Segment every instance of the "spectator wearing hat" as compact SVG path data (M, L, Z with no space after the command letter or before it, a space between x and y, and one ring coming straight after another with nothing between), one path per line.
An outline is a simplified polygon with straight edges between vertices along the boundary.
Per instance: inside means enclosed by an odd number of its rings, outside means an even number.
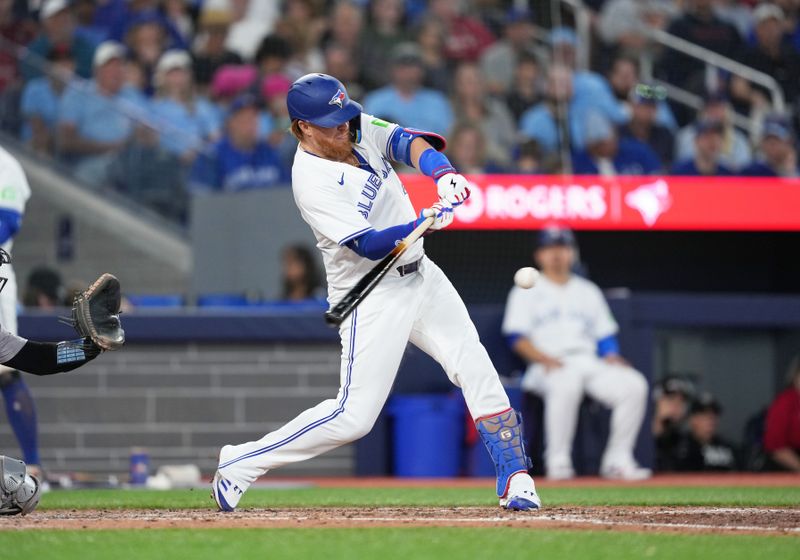
M707 94L703 108L697 117L697 121L704 120L718 121L723 125L722 142L720 150L720 161L724 166L733 171L737 171L749 165L752 160L752 151L747 136L733 125L732 114L732 109L728 98L723 92ZM697 122L684 126L676 135L675 146L675 161L682 162L694 158L696 147L695 137L697 130Z
M800 92L798 84L798 75L800 75L800 56L785 39L783 26L784 14L780 7L771 3L762 3L757 6L753 12L755 44L745 49L741 57L741 62L774 78L783 92L785 99L794 100ZM747 114L751 109L763 109L771 105L771 97L769 91L762 86L750 82L734 74L731 78L730 90L737 109Z
M681 176L733 176L733 171L722 163L722 154L724 127L721 121L709 119L702 119L695 124L695 133L694 137L695 147L693 158L679 162L673 166L671 174Z
M198 22L198 31L192 46L194 78L200 91L206 92L210 85L215 72L222 66L242 64L243 60L241 56L226 47L226 40L233 18L230 6L225 3L206 2L203 6Z
M445 135L453 121L453 113L447 98L440 92L422 87L424 72L419 48L414 43L405 43L398 46L393 53L390 84L368 94L364 99L365 113L394 122L403 122L410 127Z
M157 64L154 77L156 92L151 104L153 116L158 122L161 148L180 158L183 163L190 164L203 145L218 138L221 126L217 111L209 101L196 93L192 73L192 59L186 51L172 50L164 53Z
M794 135L790 124L787 118L781 115L769 115L764 121L761 134L760 149L761 157L756 161L742 170L742 175L756 177L786 177L793 178L799 176L797 154Z
M84 78L90 78L92 74L95 44L77 31L77 24L70 3L66 0L45 0L39 12L39 17L41 24L41 30L38 36L27 46L27 50L21 61L21 71L26 81L43 75L44 69L41 63L51 51L54 45L68 45L71 51L76 64L76 73Z
M787 386L772 402L767 412L764 437L764 449L779 468L800 474L800 357L795 357L790 365L787 378Z
M584 134L587 149L574 153L572 162L574 174L583 174L608 176L627 175L649 175L659 172L662 167L657 155L645 144L633 138L627 137L620 138L610 121L600 113L591 113L586 120L586 130Z
M493 97L488 95L484 88L485 80L477 63L463 62L456 68L453 81L454 89L452 100L454 112L462 119L478 124L482 131L482 136L485 140L485 147L487 160L501 167L510 165L513 150L516 140L516 126L512 116L505 104Z
M638 93L640 97L645 96L651 99L656 109L655 122L674 132L678 127L677 123L667 101L667 94L666 89L660 86L645 85L641 84L638 60L627 56L618 56L613 60L608 76L608 81L614 96L620 104L622 109L626 114L630 114L634 93Z
M503 38L495 42L482 53L480 60L480 68L486 82L486 91L492 95L505 96L512 88L519 58L531 47L534 35L533 14L527 9L511 8L506 14L503 32Z
M575 476L571 455L580 404L586 394L612 409L610 434L601 464L601 476L626 480L641 480L650 476L652 471L640 467L634 459L633 448L644 417L648 396L648 387L645 378L621 357L617 335L618 327L599 288L591 282L572 273L576 257L575 241L572 232L566 228L550 227L541 231L534 259L542 274L533 289L512 288L506 303L502 331L513 351L529 365L521 383L523 390L541 395L544 400L545 461L548 479L566 479Z
M20 109L25 120L22 131L22 139L27 142L34 151L40 154L53 154L56 147L55 136L58 113L59 100L74 76L75 63L69 45L55 45L48 55L49 67L47 76L32 79L28 82L23 90Z
M697 472L706 471L732 471L738 469L738 457L734 446L718 435L719 418L723 409L710 393L701 393L692 403L689 409L687 424L687 431L681 436L673 450L674 454L671 461L674 468L669 470Z
M121 44L108 40L97 48L94 58L94 79L80 86L68 87L59 103L57 128L59 152L74 163L77 177L90 185L101 186L107 178L107 171L115 155L132 136L138 121L147 117L146 100L137 90L125 85L124 62L126 51Z
M676 376L668 376L655 385L653 392L654 409L652 423L652 433L655 440L656 454L656 471L666 471L675 469L674 460L675 450L681 438L683 425L694 391L694 385L686 379Z
M213 146L199 155L191 169L190 186L194 191L218 191L231 192L288 185L290 179L288 170L281 163L278 152L265 141L259 138L258 119L259 112L255 96L245 94L233 102L229 110L223 137Z
M674 135L669 129L657 122L659 97L657 89L645 84L640 84L630 92L630 121L621 127L620 132L621 138L631 138L645 144L657 155L662 167L666 169L670 168L673 162L674 144Z

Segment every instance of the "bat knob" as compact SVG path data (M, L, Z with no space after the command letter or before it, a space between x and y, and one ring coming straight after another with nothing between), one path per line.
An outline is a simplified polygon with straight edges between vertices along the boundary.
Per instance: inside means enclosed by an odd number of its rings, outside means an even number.
M340 314L331 311L327 311L324 315L324 319L327 324L332 327L339 326L343 320L343 318Z

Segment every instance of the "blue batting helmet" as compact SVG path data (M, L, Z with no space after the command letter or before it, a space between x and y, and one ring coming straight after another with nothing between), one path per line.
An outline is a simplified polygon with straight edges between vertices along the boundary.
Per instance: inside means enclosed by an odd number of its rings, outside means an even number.
M293 83L287 95L287 103L289 115L292 120L300 120L309 122L315 125L328 128L335 127L351 120L362 112L362 105L350 99L344 86L339 80L327 74L316 73L306 75L300 78Z

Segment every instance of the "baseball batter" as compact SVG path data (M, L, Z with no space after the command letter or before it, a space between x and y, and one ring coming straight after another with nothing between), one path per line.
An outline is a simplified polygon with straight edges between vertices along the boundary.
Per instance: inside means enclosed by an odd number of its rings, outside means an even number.
M650 477L651 471L638 466L633 457L633 450L646 407L648 388L646 380L620 357L617 337L617 325L599 288L590 281L572 274L571 269L575 258L574 237L569 229L549 228L542 231L535 257L543 275L531 290L513 287L508 297L502 329L514 351L530 364L523 379L523 389L542 395L545 401L544 425L546 437L545 460L548 478L565 479L574 477L571 452L580 404L585 393L612 409L610 437L601 462L601 475L610 478L635 480Z
M339 395L305 411L284 426L256 441L221 448L218 470L212 482L212 495L221 511L233 511L246 490L260 475L288 463L305 460L366 435L371 429L389 395L402 355L409 341L439 361L454 385L461 387L472 416L497 468L497 494L502 507L527 511L541 506L532 478L528 474L529 460L523 446L519 416L513 409L459 295L441 270L426 255L421 241L408 249L396 266L340 327L342 350ZM294 135L300 140L292 171L293 193L301 214L316 236L326 269L330 304L336 303L356 282L426 217L435 217L431 230L445 229L453 220L452 207L469 197L468 184L440 151L446 142L437 134L409 129L366 115L337 79L324 74L310 74L295 81L286 97ZM417 216L402 183L389 162L404 162L434 179L440 200Z

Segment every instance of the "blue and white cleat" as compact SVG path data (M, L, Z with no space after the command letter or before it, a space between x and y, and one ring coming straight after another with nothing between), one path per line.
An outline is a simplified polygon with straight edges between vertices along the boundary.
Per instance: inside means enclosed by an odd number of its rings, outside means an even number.
M225 477L217 470L212 481L211 496L216 503L220 511L227 512L233 512L238 504L244 492L236 483Z
M541 500L536 491L533 479L527 473L518 473L511 477L508 491L504 497L499 499L500 506L508 510L517 511L525 511L538 510L541 506Z

